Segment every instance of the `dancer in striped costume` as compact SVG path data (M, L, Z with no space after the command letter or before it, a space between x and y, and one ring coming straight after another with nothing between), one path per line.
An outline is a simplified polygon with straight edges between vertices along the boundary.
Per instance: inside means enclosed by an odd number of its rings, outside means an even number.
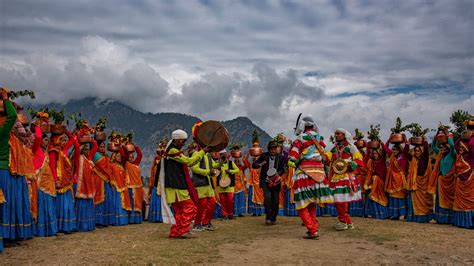
M318 222L316 216L316 203L329 203L333 201L327 178L324 169L323 162L326 158L325 152L323 148L324 144L321 140L316 124L311 116L307 116L297 122L295 133L298 137L293 143L290 152L288 166L295 168L296 173L293 178L294 200L296 208L300 217L308 230L307 235L303 238L310 239L319 239L318 228Z

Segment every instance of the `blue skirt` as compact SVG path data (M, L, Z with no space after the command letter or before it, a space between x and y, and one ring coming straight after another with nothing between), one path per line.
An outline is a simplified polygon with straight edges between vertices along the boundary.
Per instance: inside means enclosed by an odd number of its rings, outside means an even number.
M439 203L439 199L438 188L437 189L436 197L435 210L435 219L438 224L452 224L453 222L453 216L454 212L452 209L448 209L440 207Z
M55 199L56 211L58 222L58 231L61 232L70 233L76 230L76 225L77 221L76 220L74 203L73 194L73 190L71 189L64 193L58 193Z
M320 216L338 216L337 211L334 204L325 204L325 206L321 208L320 209Z
M33 234L32 229L32 219L30 211L30 204L29 193L26 178L21 176L14 176L10 175L9 171L1 169L0 172L0 187L3 191L6 201L3 205L1 214L2 218L1 228L4 239L8 239L13 240L17 239L32 238Z
M129 213L129 224L141 224L143 220L142 213L137 211L131 211ZM130 197L131 204L132 210L134 209L134 195L133 190L134 189L130 188L128 190Z
M365 217L366 215L366 211L365 207L366 203L365 199L368 198L368 193L362 193L362 200L349 203L349 212L348 212L350 216L359 217Z
M453 225L463 228L474 228L474 211L454 211L453 221Z
M95 221L96 221L94 208L93 199L84 199L76 198L75 205L76 203L77 230L81 232L95 231Z
M262 204L257 204L252 202L253 190L253 186L249 186L248 195L248 213L254 215L259 216L265 214L264 205Z
M242 191L238 193L234 193L234 215L239 216L237 215L242 215L246 214L247 210L246 209L246 204L245 193L246 192Z
M421 215L415 215L414 212L412 198L412 193L414 192L409 192L407 200L407 214L406 221L409 222L425 223L429 223L433 218L434 220L434 216L433 214Z
M388 210L387 206L384 206L376 202L369 198L367 198L366 205L366 214L372 218L379 219L385 219L389 217L388 214Z
M35 236L44 237L48 237L56 235L58 231L58 223L56 213L55 197L48 194L38 189L38 214L37 223L35 224L35 228L34 232Z
M395 217L406 216L407 213L406 208L406 198L401 199L399 198L394 198L389 196L388 209L388 214L390 218Z
M115 197L112 191L112 188L109 182L104 182L104 201L101 203L95 206L96 224L97 225L106 226L115 224Z
M284 212L284 215L289 216L298 216L298 213L295 208L295 203L291 203L291 191L288 190L286 191L285 192Z
M213 219L222 218L225 216L222 213L222 209L220 203L216 203L215 208L215 210L212 217Z
M148 221L151 222L159 222L159 223L163 222L161 207L161 195L157 195L157 187L154 187L152 191L151 197L149 205L148 216Z
M119 226L128 225L129 221L129 216L128 211L122 208L122 204L121 193L116 190L117 189L113 188L113 192L115 200L115 224L113 225ZM125 190L124 193L126 193Z

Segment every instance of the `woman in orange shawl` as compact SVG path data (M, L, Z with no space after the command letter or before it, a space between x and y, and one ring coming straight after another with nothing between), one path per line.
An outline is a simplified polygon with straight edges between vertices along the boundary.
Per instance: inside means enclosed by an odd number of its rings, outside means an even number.
M402 148L402 144L397 143L393 144L392 149L389 148L390 140L388 140L384 146L386 152L389 157L389 163L387 175L385 182L385 191L389 194L388 213L390 218L398 220L399 219L406 216L406 191L405 189L407 168L408 164L409 144L406 142Z
M67 154L72 145L74 145L74 153L73 158L76 166L80 155L79 145L76 137L68 131L66 133L69 139L67 142L65 134L58 135L54 133L51 137L49 152L49 160L50 166L55 183L56 191L56 207L58 222L58 231L66 233L70 233L76 230L76 217L75 213L73 189L74 178L73 165Z
M75 203L77 222L77 230L81 232L86 232L95 230L95 221L96 223L94 205L95 183L98 177L94 171L94 164L92 160L98 148L98 144L93 139L91 150L88 144L82 144L80 148L81 152L78 165L76 165L76 169L77 177L74 185L75 189Z
M131 206L131 210L129 213L129 224L138 224L142 223L143 219L142 212L145 210L142 210L143 203L144 197L143 189L143 185L141 177L140 163L142 159L142 154L141 150L138 146L134 145L137 156L135 159L133 154L125 153L125 167L126 171L128 192L129 194Z
M41 132L40 127L36 126L34 127L35 135L35 139L32 148L34 155L34 165L36 172L35 180L38 186L37 197L37 221L36 219L34 234L41 237L54 236L58 231L58 225L55 202L56 194L55 183L49 163L49 157L47 155L49 143L49 138L47 134Z
M431 173L428 187L428 191L431 195L436 193L435 210L435 218L437 223L442 224L452 224L453 216L453 207L456 181L454 164L456 157L456 152L452 136L446 130L445 134L449 136L447 143L440 143L435 139L432 144L432 148L436 155L436 161L432 173Z
M455 189L455 195L453 207L454 211L453 222L454 226L465 228L474 228L474 173L473 169L474 149L474 137L471 137L467 142L460 141L458 145L458 153L455 164L457 179Z
M388 216L388 198L385 192L385 181L387 173L386 158L387 156L385 150L381 147L375 149L371 149L364 160L367 162L367 177L365 181L364 188L367 193L368 197L366 207L366 215L372 218L379 219L386 219Z
M412 222L426 223L433 219L433 214L434 200L433 195L428 193L428 189L429 177L431 173L431 166L428 149L429 147L425 139L422 146L414 146L413 153L408 154L409 164L409 169L407 177L406 188L408 192L407 205L407 221Z
M116 220L115 210L116 212L115 195L113 192L113 186L112 175L110 166L111 162L109 157L107 156L105 140L98 143L98 151L95 155L93 159L95 165L94 167L94 171L97 176L96 181L96 189L94 199L94 204L96 219L96 225L103 226L114 225Z
M112 177L111 178L111 183L113 187L113 192L115 199L115 226L119 226L128 225L129 221L129 214L128 212L132 210L131 203L126 180L126 171L123 165L124 151L120 149L120 153L116 152L111 155L111 163L110 165Z

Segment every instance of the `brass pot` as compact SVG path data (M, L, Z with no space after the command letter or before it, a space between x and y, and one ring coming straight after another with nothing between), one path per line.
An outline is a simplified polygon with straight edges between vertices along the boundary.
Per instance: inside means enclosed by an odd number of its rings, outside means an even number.
M64 125L60 124L51 124L50 127L50 131L52 134L61 135L66 133L66 127Z
M367 145L369 147L367 148L374 149L378 149L380 146L380 142L377 140L371 140L373 141L369 141Z
M94 137L96 141L105 141L107 137L105 132L96 132Z
M393 133L392 135L391 133L390 139L390 143L395 144L403 143L404 141L404 139L403 134L399 133Z
M42 133L50 133L51 129L50 128L50 124L46 123L44 123L39 126L41 130Z
M131 153L135 152L135 146L132 144L126 144L124 147L125 151L129 153Z
M259 156L263 153L263 149L259 146L259 143L253 143L252 147L249 150L250 155L253 157L257 157Z
M92 138L91 135L81 135L78 140L80 144L90 143L92 142Z
M120 147L116 144L112 142L109 142L107 145L107 150L108 150L112 152L118 152L120 149Z
M415 146L419 146L423 144L423 137L417 136L412 137L410 139L410 143Z

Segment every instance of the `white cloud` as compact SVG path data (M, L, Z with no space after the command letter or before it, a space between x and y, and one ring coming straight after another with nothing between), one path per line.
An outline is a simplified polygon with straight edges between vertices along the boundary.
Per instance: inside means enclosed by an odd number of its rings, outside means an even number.
M328 134L336 127L344 126L351 130L356 127L365 128L372 123L381 123L386 130L391 127L396 116L400 115L404 120L417 119L431 128L440 120L447 122L450 112L458 108L473 112L474 81L472 73L474 58L472 31L474 24L472 1L406 1L402 2L366 1L337 2L333 1L302 2L272 1L110 1L71 2L61 1L34 2L18 0L2 5L2 44L0 48L0 79L4 86L38 89L38 102L63 101L89 96L119 100L141 111L175 111L188 113L207 119L229 119L242 115L249 117L272 134L282 131L290 133L298 112L312 113L320 123L323 134ZM387 94L386 89L411 85L428 87L422 94L403 91ZM314 70L322 75L307 77L302 74Z

